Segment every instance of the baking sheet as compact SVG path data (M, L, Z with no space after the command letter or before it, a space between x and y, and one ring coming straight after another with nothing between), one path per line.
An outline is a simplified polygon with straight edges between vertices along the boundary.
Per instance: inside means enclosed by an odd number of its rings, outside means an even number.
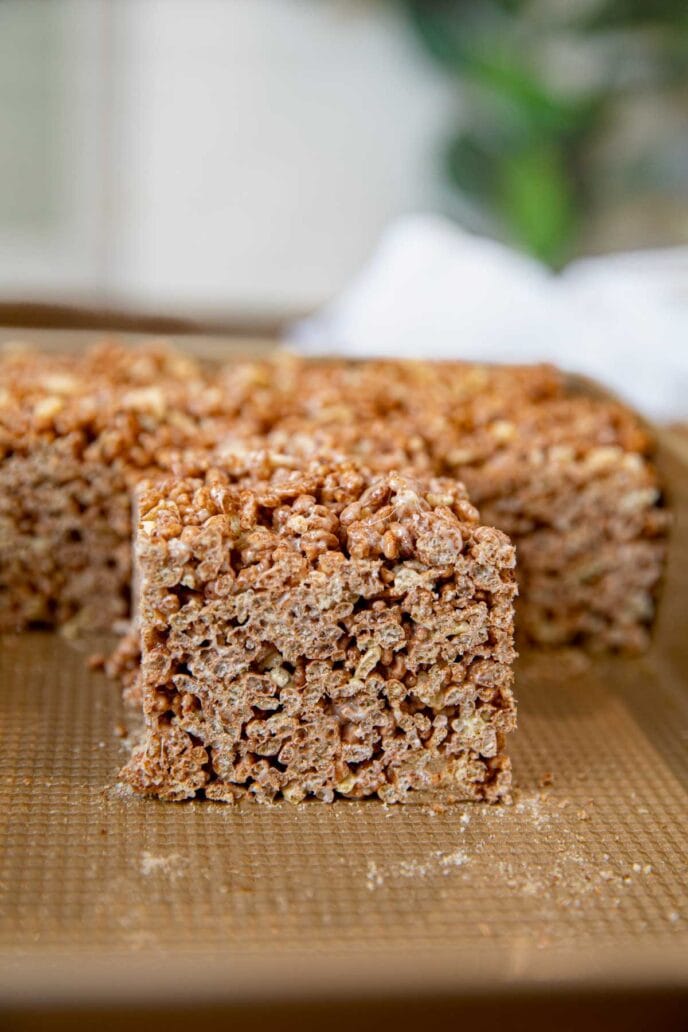
M117 772L127 755L125 728L130 722L111 683L84 665L89 652L109 646L108 640L69 640L50 632L3 636L0 648L0 1007L53 1004L167 1000L243 1002L388 996L515 992L555 986L571 989L688 988L688 688L687 684L688 464L679 439L666 434L660 458L677 516L663 602L652 652L641 658L589 658L575 651L525 654L518 665L519 728L511 743L516 789L510 806L386 807L377 801L236 808L208 802L171 804L133 798L117 785Z

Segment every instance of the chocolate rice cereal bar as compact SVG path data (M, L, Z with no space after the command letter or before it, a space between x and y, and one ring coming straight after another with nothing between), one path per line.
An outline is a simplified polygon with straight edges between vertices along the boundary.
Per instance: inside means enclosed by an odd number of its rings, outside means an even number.
M263 443L284 454L352 456L378 471L394 469L455 477L465 483L486 524L505 530L517 546L519 586L518 627L524 637L538 644L581 643L592 649L642 650L647 644L663 565L669 520L652 460L652 439L635 415L619 403L573 391L565 377L549 367L485 367L460 363L372 362L367 363L295 362L290 377L282 366L271 428L251 440L252 420L238 420L220 446L220 454ZM269 363L263 363L254 375L267 383Z
M225 420L218 405L219 393L208 386L195 362L163 346L150 345L135 349L106 344L79 355L49 355L23 349L4 354L0 363L0 630L17 630L30 625L61 626L71 630L111 629L115 620L128 614L131 567L130 491L140 476L171 468L191 443L200 448L219 437L218 423Z
M482 525L462 486L454 480L371 474L357 465L312 463L301 469L283 468L280 460L266 454L239 475L213 469L196 478L173 477L140 486L135 540L142 661L143 738L122 776L138 792L178 801L202 794L214 800L259 800L378 796L388 802L402 801L430 788L456 799L496 800L508 791L511 777L504 739L516 722L512 691L514 550L504 533Z
M518 621L521 634L535 643L547 645L582 644L593 650L642 651L648 642L664 560L669 517L663 505L657 474L650 459L651 439L628 408L611 401L581 396L557 399L521 407L510 421L500 421L498 446L491 442L485 447L480 434L463 436L461 455L455 455L451 470L464 481L484 520L509 534L517 546L520 595Z

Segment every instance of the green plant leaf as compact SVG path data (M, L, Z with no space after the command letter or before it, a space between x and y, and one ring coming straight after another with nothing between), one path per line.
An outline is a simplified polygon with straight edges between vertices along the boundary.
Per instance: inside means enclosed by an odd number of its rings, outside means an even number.
M566 0L433 0L398 0L407 11L415 33L427 52L463 88L474 128L457 136L448 147L447 162L450 178L464 194L482 206L523 247L556 267L570 256L589 197L593 196L594 163L589 160L601 128L620 111L619 101L640 90L677 93L688 80L688 0L597 0L566 6ZM592 46L591 57L597 57L596 88L581 96L579 87L554 86L551 60L555 46L565 44L567 33L580 49Z
M578 26L592 32L613 29L641 27L650 28L664 26L677 31L688 28L688 9L685 0L605 0L576 22Z
M465 74L471 64L476 47L482 41L494 41L495 37L511 33L517 23L513 15L523 5L517 1L512 3L506 0L419 0L405 0L404 4L415 32L429 54L454 74Z
M504 224L514 240L531 253L552 266L559 267L571 256L576 233L578 217L575 185L567 170L563 153L555 148L547 145L535 145L529 149L513 154L505 160L500 169L497 204Z
M450 177L457 187L472 200L485 204L491 204L494 200L497 179L498 159L488 145L475 134L466 131L452 140L447 151L447 165Z
M545 83L537 71L531 53L537 42L537 27L541 22L535 21L533 34L528 32L530 21L521 11L528 5L521 0L406 0L415 30L428 52L452 74L462 81L474 84L486 99L504 110L518 132L570 135L584 131L595 117L596 98L561 96Z
M523 131L532 134L552 134L560 137L578 135L592 127L598 116L601 100L598 95L573 98L560 96L540 81L536 74L508 53L500 53L496 48L490 53L474 54L471 64L472 76L484 90L492 96Z

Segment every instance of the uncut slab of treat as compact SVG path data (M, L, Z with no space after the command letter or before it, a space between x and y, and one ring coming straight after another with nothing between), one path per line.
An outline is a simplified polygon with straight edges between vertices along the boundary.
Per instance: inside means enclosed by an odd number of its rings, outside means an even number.
M510 772L504 739L516 722L512 691L514 550L504 533L482 525L461 484L448 479L414 479L394 473L375 475L353 464L312 464L301 470L285 469L267 455L257 458L254 477L210 470L201 478L174 477L140 487L135 545L142 654L142 696L146 730L123 776L136 791L178 801L201 794L216 800L260 800L377 796L394 803L430 790L452 799L496 800L509 790Z

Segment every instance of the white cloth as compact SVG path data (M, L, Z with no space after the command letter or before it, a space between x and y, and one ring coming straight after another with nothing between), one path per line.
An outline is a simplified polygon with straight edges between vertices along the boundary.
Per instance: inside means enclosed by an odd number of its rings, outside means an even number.
M535 261L493 241L467 233L438 216L415 215L399 220L388 229L372 258L342 295L320 312L294 326L288 335L290 346L307 353L336 353L353 356L461 358L484 361L553 362L566 370L592 376L655 420L688 419L688 248L622 254L576 261L558 276Z

